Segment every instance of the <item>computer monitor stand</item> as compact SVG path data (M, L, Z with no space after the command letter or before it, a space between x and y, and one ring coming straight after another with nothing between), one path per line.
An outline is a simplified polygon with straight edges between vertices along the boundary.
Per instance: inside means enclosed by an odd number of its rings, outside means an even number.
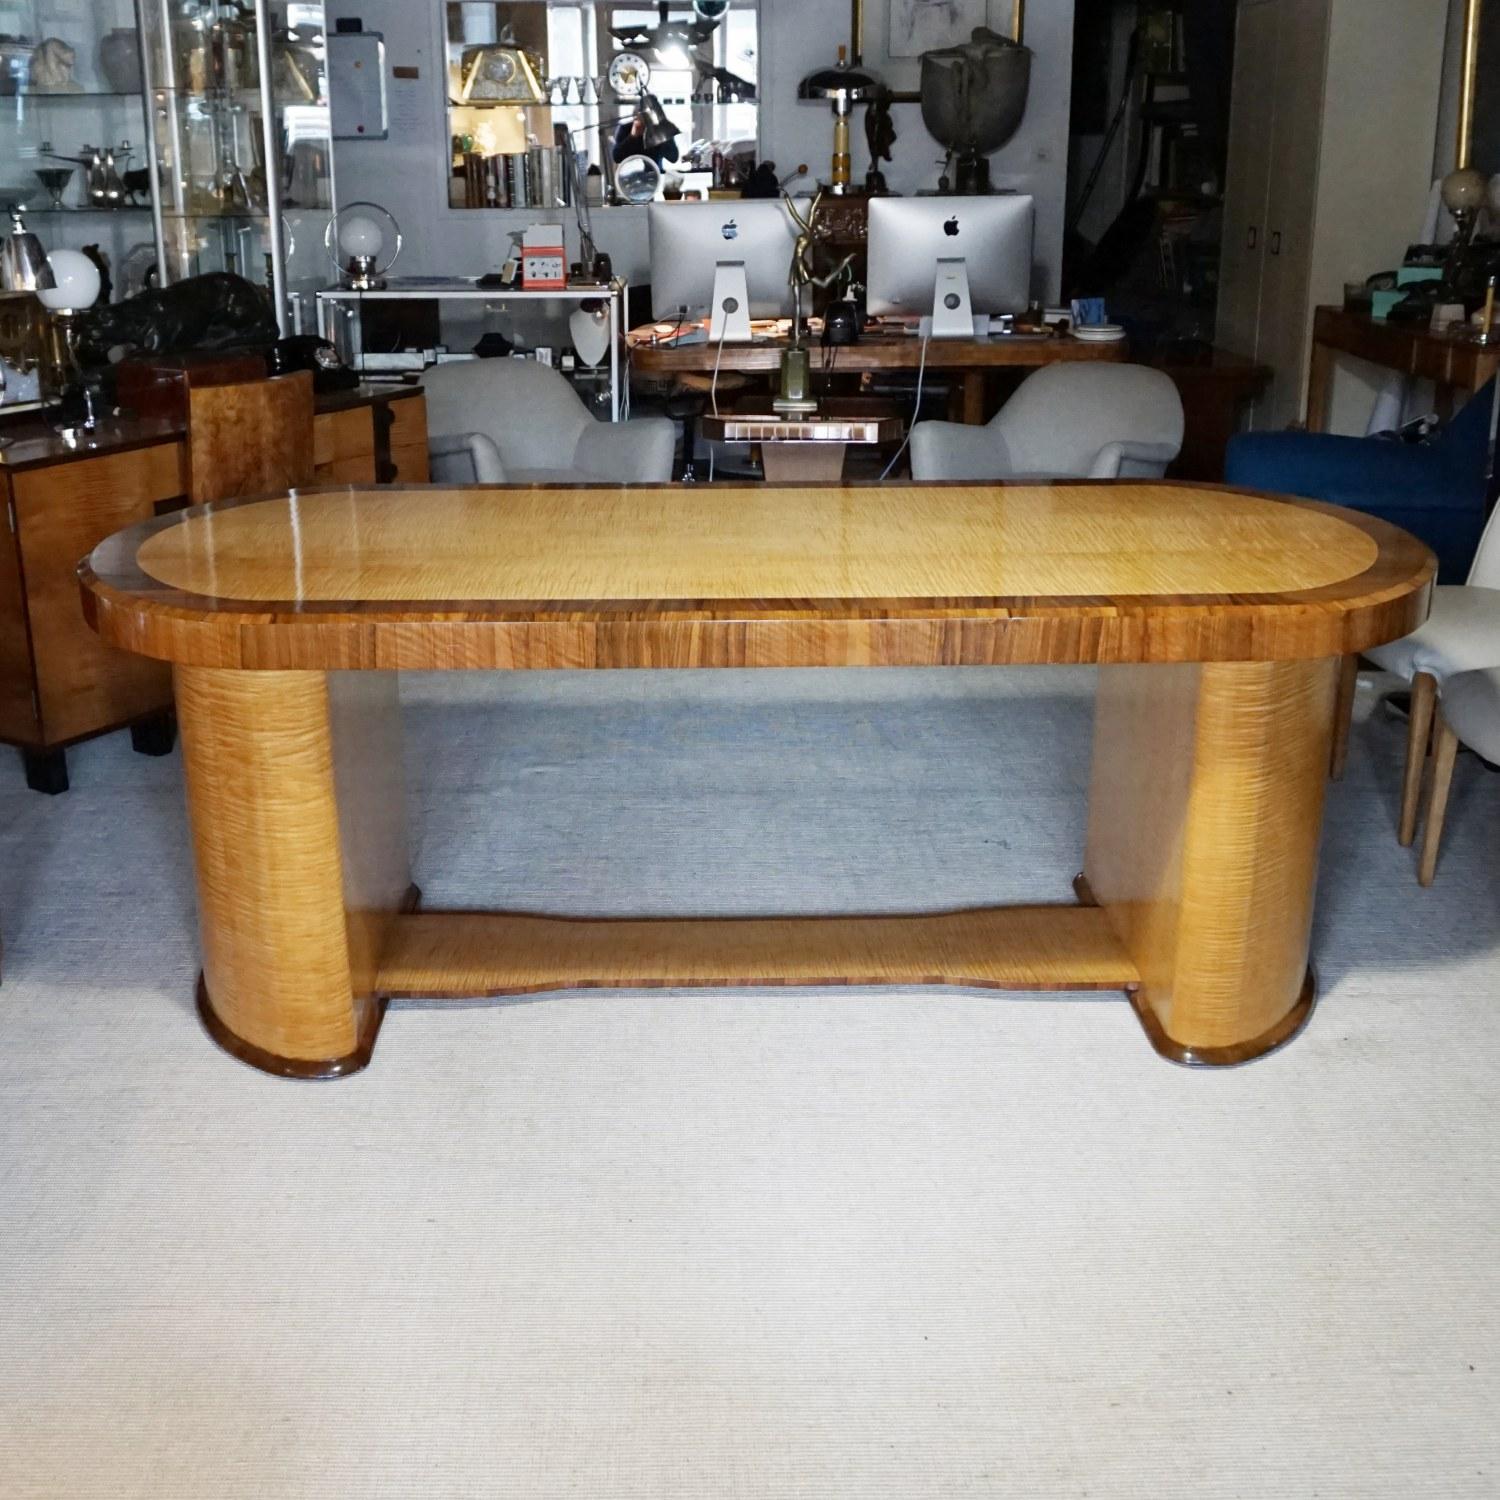
M969 280L965 259L957 258L937 260L931 332L932 338L973 338L974 330Z
M747 278L743 261L719 261L716 266L709 334L710 342L749 343L751 339Z

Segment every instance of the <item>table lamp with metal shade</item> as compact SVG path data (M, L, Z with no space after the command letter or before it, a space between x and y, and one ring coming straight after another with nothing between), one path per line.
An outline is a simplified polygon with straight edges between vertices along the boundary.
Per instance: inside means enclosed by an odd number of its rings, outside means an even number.
M884 87L877 75L849 60L846 47L841 45L838 50L838 60L834 66L816 70L802 79L798 87L798 99L804 101L825 101L831 103L834 117L834 135L830 177L827 189L834 196L846 196L854 191L851 182L850 118L855 104L871 101L881 96Z

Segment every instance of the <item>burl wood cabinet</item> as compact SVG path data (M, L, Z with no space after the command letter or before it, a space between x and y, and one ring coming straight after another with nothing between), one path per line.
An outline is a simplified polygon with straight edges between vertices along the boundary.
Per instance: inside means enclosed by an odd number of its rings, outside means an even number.
M69 442L43 425L5 428L15 439L0 450L0 657L0 742L20 749L29 786L52 794L68 789L66 747L83 739L129 726L136 750L150 754L167 754L174 738L170 670L161 664L108 647L86 626L81 610L75 568L101 541L121 528L188 504L185 434L179 421L157 418L115 422L84 445ZM425 482L428 476L424 401L419 390L373 394L366 389L320 399L313 436L320 483Z

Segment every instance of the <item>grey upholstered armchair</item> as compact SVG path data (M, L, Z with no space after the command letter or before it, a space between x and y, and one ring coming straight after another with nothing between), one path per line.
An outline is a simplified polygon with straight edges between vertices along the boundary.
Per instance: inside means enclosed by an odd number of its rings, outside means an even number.
M911 434L912 474L918 480L1000 480L1029 478L1099 478L1160 477L1181 449L1184 427L1183 404L1171 379L1160 371L1137 365L1078 363L1047 365L1028 377L996 416L985 427L941 422L918 422Z
M534 361L493 358L442 364L427 370L422 379L426 400L432 478L435 482L499 484L558 483L647 483L671 480L676 431L671 420L658 417L611 424L594 420L563 375Z

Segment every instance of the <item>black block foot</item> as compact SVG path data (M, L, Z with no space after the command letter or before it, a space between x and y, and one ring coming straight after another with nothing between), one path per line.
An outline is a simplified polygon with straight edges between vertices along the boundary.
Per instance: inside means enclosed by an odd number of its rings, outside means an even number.
M27 784L30 789L50 795L65 793L69 788L66 753L61 750L46 752L22 751Z
M171 753L176 742L177 725L174 711L166 710L147 719L142 720L130 726L132 748L137 753L150 756L165 756Z

